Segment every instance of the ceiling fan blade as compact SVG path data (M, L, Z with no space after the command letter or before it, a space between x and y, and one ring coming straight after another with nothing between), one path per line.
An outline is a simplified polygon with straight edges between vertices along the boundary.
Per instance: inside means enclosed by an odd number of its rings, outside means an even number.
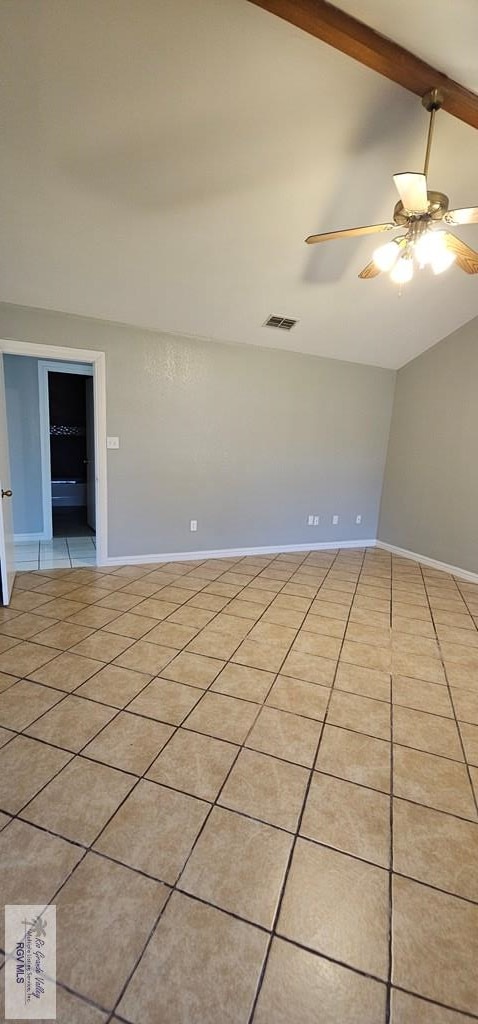
M443 217L444 222L453 225L462 225L474 223L478 223L478 207L466 208L449 211Z
M358 275L359 279L370 279L378 276L381 272L373 260L366 265Z
M333 239L366 235L391 230L398 226L394 223L386 223L382 224L370 225L359 227L334 231L308 236L305 240L307 244L313 244Z
M401 200L404 209L410 213L418 214L427 212L428 208L427 185L426 177L423 173L407 172L393 175L393 179Z
M468 274L478 274L478 253L456 236L450 233L446 233L445 237L446 245L456 256L456 262L458 266Z

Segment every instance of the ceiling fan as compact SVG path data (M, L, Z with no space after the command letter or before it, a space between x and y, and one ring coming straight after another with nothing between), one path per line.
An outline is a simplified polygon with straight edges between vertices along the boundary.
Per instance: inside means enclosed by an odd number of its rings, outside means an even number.
M395 206L392 222L328 232L309 236L305 241L310 244L341 238L372 234L404 228L402 232L374 251L372 261L357 275L362 279L372 278L385 271L390 271L390 278L400 286L412 279L416 263L420 268L429 264L435 274L441 273L454 263L468 274L478 274L478 254L455 235L443 229L443 225L466 225L478 222L478 207L453 210L449 211L449 198L444 193L427 190L427 179L435 117L443 102L443 94L436 88L423 95L422 103L430 115L423 174L419 172L396 173L393 177L400 199Z

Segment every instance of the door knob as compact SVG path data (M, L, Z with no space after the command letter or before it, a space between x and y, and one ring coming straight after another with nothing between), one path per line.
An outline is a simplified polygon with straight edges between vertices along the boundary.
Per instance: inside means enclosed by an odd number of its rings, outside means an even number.
M12 497L13 492L12 491L11 489L7 489L7 490L2 489L1 492L2 499L3 498L8 497Z

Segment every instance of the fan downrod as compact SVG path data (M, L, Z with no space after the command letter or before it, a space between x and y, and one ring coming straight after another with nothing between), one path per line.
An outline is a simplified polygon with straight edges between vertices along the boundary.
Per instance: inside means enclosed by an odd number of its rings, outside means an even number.
M428 175L429 164L433 135L436 112L443 106L444 95L443 91L438 88L434 88L425 93L422 99L422 104L430 114L430 119L427 137L426 149L423 174Z

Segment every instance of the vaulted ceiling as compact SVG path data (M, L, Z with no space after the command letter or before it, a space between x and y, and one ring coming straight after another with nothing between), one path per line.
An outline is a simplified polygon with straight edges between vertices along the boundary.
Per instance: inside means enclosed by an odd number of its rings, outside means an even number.
M477 56L478 34L478 4L471 0L438 0L357 0L334 0L335 6L363 22L418 56L423 60L474 92L478 92L478 65Z
M365 282L356 278L377 243L370 238L339 241L311 249L303 244L309 233L390 219L397 196L390 176L395 172L422 168L427 116L415 96L300 30L244 0L26 0L2 3L4 133L1 160L2 247L0 297L5 301L109 319L150 328L397 367L478 314L478 280L453 268L438 278L422 271L400 296L386 276ZM476 0L420 0L339 0L338 5L472 88L477 86L473 39ZM477 205L478 132L442 111L438 116L429 179L430 187L447 192L454 207ZM270 313L299 318L299 324L287 335L261 325ZM478 249L478 225L456 231Z

